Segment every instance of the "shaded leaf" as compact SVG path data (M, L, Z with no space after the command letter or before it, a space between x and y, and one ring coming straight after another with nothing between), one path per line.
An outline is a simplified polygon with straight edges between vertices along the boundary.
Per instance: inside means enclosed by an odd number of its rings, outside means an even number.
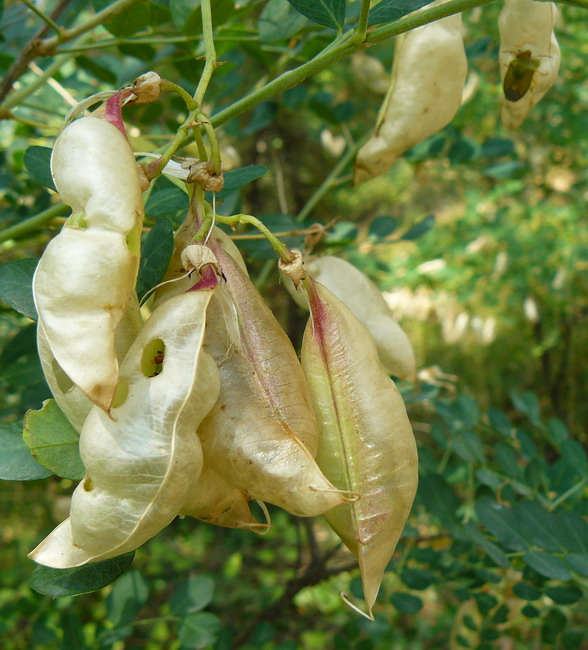
M370 235L378 240L382 239L393 233L397 227L397 219L389 216L383 216L375 219L370 223L369 230Z
M516 551L526 549L529 545L521 533L518 521L512 510L488 498L480 498L475 505L475 510L480 522L502 542L509 548Z
M435 215L430 215L424 219L414 225L410 228L402 235L401 240L414 240L422 236L434 227L435 223Z
M155 224L147 236L142 247L140 265L136 289L139 300L143 297L147 291L156 286L162 279L167 269L174 247L174 234L172 224L166 219L159 219Z
M554 586L546 587L545 592L555 603L562 605L570 605L580 601L583 597L583 591L575 585L558 586Z
M33 320L37 320L37 314L33 298L32 285L32 280L38 261L38 260L30 258L26 258L9 262L0 266L0 299L4 301L11 307L21 314Z
M312 21L320 25L337 29L341 28L345 19L345 0L288 0L289 3L298 11Z
M17 423L0 423L0 479L18 481L38 480L51 476L52 472L41 465L34 459L22 436L22 427Z
M541 591L531 584L523 582L517 582L513 588L513 592L520 598L524 600L531 601L538 600L541 596Z
M220 631L220 619L216 616L207 612L201 612L189 615L183 619L179 627L178 635L183 648L195 649L204 648L213 644L216 640Z
M529 551L523 554L523 559L526 564L542 575L549 578L560 580L569 580L571 576L565 563L559 558L546 552L540 551Z
M23 161L25 166L32 178L51 190L57 192L56 188L53 181L50 169L50 160L52 152L51 148L39 146L31 146L25 151Z
M421 569L411 568L405 568L401 575L402 582L403 581L409 589L422 590L426 589L437 581L437 579L435 575L429 571Z
M170 610L174 615L182 617L195 613L205 608L212 600L214 593L214 581L210 576L191 576L180 584L174 592L169 602Z
M571 553L566 556L565 560L568 566L575 572L580 574L584 576L588 576L588 553Z
M126 570L133 560L134 552L130 552L113 558L70 569L55 569L43 566L37 566L32 573L30 579L30 586L37 592L53 597L70 596L93 592L104 587L112 582Z
M293 8L291 4L286 0L270 0L265 6L261 14L258 27L260 39L265 42L273 42L290 38L306 24L306 18Z
M113 586L106 600L106 604L108 620L116 627L124 625L131 622L148 600L149 594L149 587L146 578L138 571L132 570L120 577Z
M390 597L390 601L398 611L404 614L411 615L418 613L423 608L423 603L420 598L411 594L402 592L395 592Z
M42 409L28 411L25 417L23 438L35 458L55 474L62 477L72 479L80 479L84 477L85 470L79 454L79 435L53 399L44 401Z
M419 483L418 492L418 497L425 505L428 510L447 526L451 526L457 523L455 513L460 504L460 501L444 478L438 474L429 474L422 478Z
M382 0L377 6L372 9L369 15L369 25L372 25L386 22L395 21L404 16L414 11L431 3L434 0Z
M467 533L488 555L494 562L498 566L505 568L509 566L509 560L505 553L496 545L491 542L482 535L475 526L475 525L470 522L464 526Z
M162 218L171 219L175 225L178 220L177 218L180 213L183 217L189 206L189 199L186 193L176 187L167 187L152 193L149 198L145 207L145 214L153 218Z

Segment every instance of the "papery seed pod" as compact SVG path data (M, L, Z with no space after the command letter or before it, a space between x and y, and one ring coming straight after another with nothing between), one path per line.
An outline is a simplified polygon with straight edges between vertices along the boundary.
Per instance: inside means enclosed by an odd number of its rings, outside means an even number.
M367 276L350 263L338 257L327 255L306 260L304 269L318 282L326 287L348 307L366 328L375 341L380 360L387 373L408 380L414 380L416 373L416 363L413 349L407 335L394 318L381 292ZM284 285L297 303L308 310L308 302L302 289L296 290L286 277Z
M366 86L369 90L382 95L386 94L389 88L390 82L390 77L380 60L363 52L357 52L351 58L351 65L353 74L358 83L362 86Z
M326 519L345 544L358 558L367 608L370 618L384 571L391 558L411 508L417 485L417 453L413 434L401 396L391 379L382 372L375 346L363 326L346 306L333 294L320 284L309 278L304 283L311 309L311 317L305 331L302 350L302 363L321 425L317 461L323 472L335 486L358 496L356 501L338 507L326 513Z
M217 362L221 377L221 393L218 401L199 429L205 456L213 469L249 497L277 505L296 515L311 516L322 513L344 501L343 496L336 492L320 471L313 458L317 444L318 429L305 379L292 344L251 282L229 255L217 247L215 251L226 281L226 288L234 302L240 335L238 349L227 332L220 304L212 304L205 348Z
M516 129L525 120L531 109L546 93L551 87L556 79L560 63L560 50L554 34L554 28L557 12L555 3L530 0L505 0L499 19L500 45L499 63L504 95L501 106L501 117L503 125L510 130Z
M202 350L207 309L212 290L190 292L170 299L153 312L130 349L121 367L119 385L110 416L97 407L93 408L85 421L80 440L80 453L88 474L73 493L70 517L53 531L29 556L38 563L58 568L72 567L115 556L136 548L163 528L177 515L198 480L202 466L202 448L194 430L213 405L219 395L219 377L215 362Z
M73 212L61 231L48 245L35 272L33 280L33 295L47 343L61 368L80 389L95 403L106 410L110 407L118 377L118 367L113 336L132 295L139 264L140 233L143 215L143 202L135 160L127 140L117 128L104 120L92 117L84 117L70 124L57 139L51 159L52 176L64 202L71 206Z
M205 465L201 475L189 494L181 510L181 514L193 517L215 525L233 528L245 528L255 530L264 530L268 524L262 524L254 519L249 508L248 500L244 493L230 484L211 468Z
M50 348L42 322L38 322L37 343L38 351L45 378L53 396L59 407L77 432L81 432L83 425L88 414L94 405L92 401L71 380L61 367L55 358ZM138 333L142 324L137 297L134 292L130 301L115 331L114 345L117 358L121 363Z
M467 60L463 42L461 13L425 25L398 36L390 87L377 121L374 135L359 151L356 161L354 181L360 183L375 177L389 169L396 159L410 148L439 131L452 121L460 106L467 73Z

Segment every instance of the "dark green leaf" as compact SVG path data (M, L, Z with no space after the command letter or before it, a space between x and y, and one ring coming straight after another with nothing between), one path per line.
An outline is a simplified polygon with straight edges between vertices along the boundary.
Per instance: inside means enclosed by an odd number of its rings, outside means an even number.
M52 152L51 148L39 146L31 146L24 152L24 164L32 178L51 190L57 191L52 178L50 167L50 160Z
M487 554L494 562L498 566L505 568L509 566L509 559L501 549L484 537L480 531L470 522L466 524L464 528L467 533Z
M277 110L277 106L275 102L270 100L256 106L251 115L249 123L241 132L243 136L247 136L252 135L269 126L274 120Z
M77 65L81 68L89 72L98 79L112 86L116 84L117 78L116 74L111 70L105 66L100 64L95 60L86 56L78 56L75 60Z
M476 593L474 597L481 614L485 616L498 604L497 598L490 594L486 593Z
M287 0L270 0L265 6L260 16L259 25L259 31L260 39L265 42L273 42L290 38L306 24L306 18L294 9Z
M547 429L551 443L558 449L559 449L564 440L566 440L569 436L569 434L566 426L560 419L553 418L548 421L547 425Z
M114 584L111 591L106 600L107 615L110 622L116 627L123 626L132 621L148 600L149 594L149 587L146 578L138 571L132 570L120 577Z
M151 24L151 2L144 1L133 4L106 22L104 26L111 34L117 37L128 37L139 31L145 30ZM96 11L102 10L111 4L111 0L93 0L93 4Z
M414 240L421 237L434 227L435 223L435 215L430 215L421 221L417 223L410 228L402 235L401 240Z
M387 22L394 21L414 11L431 3L434 0L382 0L377 6L372 9L369 15L369 25Z
M524 470L518 461L518 454L514 451L512 447L502 442L498 442L495 447L495 459L503 473L504 473L511 478L521 478Z
M519 582L514 585L513 590L516 596L524 600L531 601L538 600L541 596L541 592L534 585L527 583L523 582Z
M514 144L512 140L499 138L491 138L482 143L481 154L482 156L494 158L512 154L514 151Z
M81 650L85 650L87 647L85 640L81 621L77 612L70 609L61 613L59 626L62 631L63 637L61 646L62 650L70 650L74 648Z
M186 193L179 188L175 187L166 187L163 189L154 191L150 196L145 207L145 213L150 217L171 219L173 223L177 223L178 212L183 215L187 212L189 204L189 199Z
M570 605L580 601L583 597L583 590L574 585L566 585L564 586L556 586L546 587L545 592L555 603L562 605Z
M0 366L4 369L10 364L22 357L27 357L37 354L36 337L36 323L31 323L26 325L12 338L7 341L0 355Z
M529 618L534 618L539 616L540 615L540 611L538 609L531 605L526 605L526 606L522 608L521 613L522 611L523 615Z
M273 249L267 240L263 239L245 240L239 242L239 248L252 258L257 259L275 259L276 255ZM261 218L262 222L273 232L286 232L300 229L300 224L294 220L294 218L287 215L263 215ZM294 236L284 236L280 237L281 241L291 248L300 248L303 244L303 235L296 235Z
M559 610L554 608L550 610L544 618L541 633L541 640L543 644L555 644L559 635L565 627L567 620L565 615Z
M130 552L113 558L70 569L56 569L38 565L31 574L30 585L37 592L53 597L72 596L96 591L111 583L125 571L133 560L134 552Z
M147 292L158 284L162 279L167 269L174 247L174 232L171 223L166 219L161 219L156 222L146 238L142 247L141 260L136 289L138 297L141 299Z
M173 594L169 603L171 612L177 616L183 617L201 610L205 608L212 600L214 593L214 580L208 576L191 576L180 584Z
M48 399L43 404L42 409L28 411L25 417L23 438L36 459L58 476L78 480L84 478L85 470L79 454L79 435L53 399Z
M390 597L390 601L398 611L404 614L413 615L419 612L423 606L422 600L418 597L408 593L402 592L395 592Z
M476 470L476 477L480 483L489 487L496 491L504 483L504 479L495 472L491 470L484 469Z
M401 575L402 582L403 581L409 589L422 590L426 589L437 581L437 579L434 574L427 570L412 568L405 568Z
M471 160L477 156L479 148L479 145L474 141L463 137L461 137L451 144L447 155L450 162L454 165Z
M379 217L372 221L369 228L369 235L377 240L383 239L394 232L397 227L397 220L393 217L385 216L383 217Z
M288 0L289 3L298 11L312 21L320 25L337 29L341 28L345 19L345 0Z
M223 192L225 192L241 188L256 180L264 175L269 171L267 167L263 165L250 165L229 171L224 174L224 181Z
M516 161L507 161L503 162L499 162L489 166L482 170L484 174L492 178L501 179L505 179L517 176L525 167L524 163Z
M540 551L528 551L522 555L526 564L542 575L549 578L566 581L570 579L570 573L565 563L559 558L546 552Z
M488 418L492 427L505 437L510 438L513 430L513 426L506 414L498 409L491 407L488 411Z
M521 413L525 415L534 426L542 427L540 416L540 407L538 397L534 393L527 391L523 393L519 393L515 391L511 391L510 396L514 406Z
M32 286L32 280L38 261L38 260L30 258L21 259L9 262L0 266L0 299L4 301L11 307L21 314L33 320L37 320L37 314L33 299Z
M484 457L482 441L476 432L472 429L466 428L461 431L461 433L457 434L452 442L456 452L464 461L472 463L475 462L484 463Z
M516 551L526 549L529 545L521 533L519 523L512 510L488 498L485 497L478 500L475 505L475 510L480 522L502 542L509 548Z
M52 475L52 473L36 461L31 454L22 437L22 426L17 423L0 423L0 479L5 480L21 481L36 480L42 479Z
M443 523L448 526L453 526L456 522L455 513L460 504L459 500L443 477L437 474L429 474L421 479L419 483L418 494L427 509Z
M518 502L513 508L514 515L518 519L526 537L535 545L552 552L560 552L568 550L566 543L566 536L562 534L560 523L558 517L549 512L536 502L527 502Z
M584 576L588 576L588 553L569 553L565 558L566 563L571 569L573 571Z
M221 624L218 617L208 612L198 612L200 613L191 614L184 618L179 627L178 635L183 648L192 649L196 649L205 648L212 645L216 640L220 631Z

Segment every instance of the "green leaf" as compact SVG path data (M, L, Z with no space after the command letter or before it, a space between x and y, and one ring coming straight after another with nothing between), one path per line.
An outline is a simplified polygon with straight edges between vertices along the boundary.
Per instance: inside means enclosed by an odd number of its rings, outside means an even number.
M435 215L430 215L424 219L414 225L410 228L402 235L401 240L414 240L421 237L434 227L435 223Z
M265 6L261 14L258 27L260 39L265 42L274 42L291 38L295 34L305 25L307 21L305 17L295 10L287 0L270 0Z
M541 612L538 609L531 605L526 605L526 606L522 608L521 613L528 618L534 618L539 616Z
M32 285L32 280L38 261L37 259L27 258L22 259L9 262L0 266L0 299L4 301L11 307L21 314L33 320L38 318L33 298Z
M120 38L128 37L139 31L145 30L151 24L151 2L144 1L133 4L121 12L102 25L113 35ZM96 11L100 11L111 4L111 0L93 0L93 4Z
M86 650L87 646L85 641L82 624L78 612L71 609L62 612L60 616L59 628L62 630L63 638L61 647L65 650L72 648L76 648L76 650Z
M254 240L244 240L239 242L239 247L245 255L255 259L271 259L275 260L276 254L266 238ZM272 232L280 232L298 230L300 225L293 217L286 215L264 215L259 218ZM301 234L295 236L286 236L280 237L281 241L290 248L302 248L304 238Z
M558 450L562 443L569 437L569 433L565 423L560 420L556 418L553 418L548 421L547 425L547 429L549 436L550 441Z
M507 438L511 438L512 432L514 427L506 414L502 411L493 407L491 407L488 411L487 415L491 425L497 432Z
M561 552L567 550L566 537L562 533L559 518L546 510L536 502L518 502L513 508L513 513L520 523L521 528L524 532L525 537L535 545L552 552Z
M565 563L559 558L546 552L540 551L528 551L522 555L525 563L540 574L546 577L554 579L567 581L571 577L568 569Z
M172 225L168 219L160 219L155 224L147 236L142 246L140 266L136 288L137 294L140 299L151 289L157 285L162 279L167 269L174 247L174 233Z
M566 616L558 609L555 608L550 610L544 618L541 633L541 640L543 644L555 644L559 635L565 627L567 620Z
M394 217L386 216L375 218L370 224L369 229L369 235L377 240L383 239L394 232L397 227L397 221Z
M540 417L540 405L537 395L529 391L525 391L524 393L518 393L515 391L511 391L510 396L514 406L521 413L525 415L534 426L542 428L542 425Z
M96 591L108 585L118 578L130 565L134 556L134 551L113 558L69 569L56 569L38 565L32 572L29 583L35 591L53 597L73 596Z
M182 218L187 211L189 206L189 198L186 193L176 187L167 187L153 192L150 196L145 207L145 213L150 217L171 219L174 224L178 223L177 217L181 214Z
M52 473L36 461L31 454L22 437L22 427L17 423L0 423L0 479L4 480L19 481L37 480L49 477Z
M200 613L191 614L184 618L179 627L178 635L184 649L196 649L205 648L214 644L219 634L221 625L220 620L217 616L207 612L198 612Z
M25 151L23 161L25 166L32 178L51 190L57 191L52 178L50 167L50 161L52 152L51 148L39 146L31 146Z
M523 163L518 161L506 161L502 162L499 162L489 166L481 171L490 178L501 179L505 179L520 175L520 172L527 166Z
M239 189L268 173L268 168L263 165L250 165L229 171L224 174L224 184L222 192L227 192L235 189Z
M497 598L490 594L486 593L475 593L474 596L479 610L482 615L486 616L498 603Z
M23 438L36 459L58 476L76 480L82 479L86 473L79 454L79 435L59 408L54 399L44 400L42 409L28 411L25 417Z
M434 0L382 0L377 6L372 9L369 15L369 25L372 25L387 22L395 21L404 16L414 11L431 3Z
M488 498L485 497L478 500L475 505L475 511L481 523L504 544L511 549L517 551L526 549L529 545L521 533L518 521L512 510Z
M464 528L466 532L487 554L494 562L498 566L505 568L509 566L509 559L501 549L483 536L473 523L469 522L465 526Z
M0 355L0 366L5 370L6 366L16 361L22 357L29 357L37 354L36 339L36 323L29 323L24 327L12 338L5 342L4 347Z
M434 515L439 518L442 523L449 527L457 523L455 513L460 504L459 500L443 477L437 474L429 474L422 478L419 483L418 492L418 497L424 503L426 508Z
M541 596L541 591L537 589L534 585L527 583L523 582L519 582L514 585L513 590L516 596L524 600L529 601L533 601L538 600Z
M574 585L566 585L564 586L557 586L547 587L545 590L546 595L550 597L555 603L562 605L570 605L580 601L583 597L583 590Z
M205 608L212 600L214 593L214 580L208 576L191 576L180 584L172 596L169 603L170 609L174 615L182 617L195 613Z
M518 454L514 451L512 447L503 442L498 442L495 447L495 459L501 470L510 478L521 478L523 473L523 468L518 461Z
M288 0L289 3L298 11L312 21L320 25L333 28L339 30L341 29L345 19L345 0Z
M149 587L146 578L138 571L132 570L120 577L114 584L111 591L106 600L106 604L108 620L116 627L124 626L132 621L146 603L149 596Z
M588 553L570 553L565 558L567 564L571 569L573 571L584 576L588 576Z
M395 592L390 597L390 601L399 612L409 615L413 615L419 612L423 606L422 600L418 597L408 593L402 592Z
M427 570L412 568L405 568L401 574L401 578L405 585L411 589L420 590L426 589L437 581L437 579L434 574Z

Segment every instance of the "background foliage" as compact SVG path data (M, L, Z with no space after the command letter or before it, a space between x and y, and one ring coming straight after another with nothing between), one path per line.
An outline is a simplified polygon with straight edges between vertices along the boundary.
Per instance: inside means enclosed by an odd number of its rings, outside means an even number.
M1 392L0 477L28 480L1 482L0 635L5 650L68 648L399 648L585 648L588 555L586 434L588 377L584 361L588 350L588 237L585 222L588 159L585 68L588 13L565 6L558 27L563 62L558 82L517 134L504 131L498 121L497 3L465 13L471 96L450 126L409 152L385 176L353 188L348 152L372 127L381 100L346 58L224 124L220 134L228 175L220 210L227 214L240 208L261 218L275 232L298 230L318 221L332 224L318 249L341 255L363 269L382 287L413 341L422 370L415 385L402 385L419 448L421 481L414 510L383 584L374 624L359 618L339 600L339 590L360 596L358 572L321 521L298 520L272 508L274 529L264 537L179 519L140 550L86 571L52 572L25 559L28 551L66 515L69 497L81 470L76 464L76 438L65 426L57 459L42 458L44 465L69 478L59 478L33 460L22 440L23 415L50 397L37 357L30 278L44 246L60 225L59 212L16 238L2 237L0 336ZM199 3L192 0L138 2L104 24L34 60L1 106L0 222L6 230L57 205L48 169L50 148L71 102L126 83L150 68L193 93L203 67ZM221 0L213 3L218 66L206 97L208 113L215 115L283 71L307 61L329 43L345 19L350 27L359 13L359 2L335 2ZM180 223L188 200L171 182L162 177L149 193L140 294L157 282L157 270L167 259L172 228ZM281 288L272 251L261 239L238 239L256 281L293 340L298 341L306 319ZM166 95L158 103L131 108L126 115L135 150L152 152L169 141L187 113L181 101ZM2 6L0 68L5 75L43 23L23 2L8 2ZM111 4L106 0L41 3L46 12L63 9L56 22L70 29ZM387 41L368 50L390 68L394 47ZM394 3L385 1L377 8L383 20L396 19ZM72 596L113 580L114 584L87 595ZM302 235L283 238L290 246L302 246ZM44 79L32 95L25 90Z

